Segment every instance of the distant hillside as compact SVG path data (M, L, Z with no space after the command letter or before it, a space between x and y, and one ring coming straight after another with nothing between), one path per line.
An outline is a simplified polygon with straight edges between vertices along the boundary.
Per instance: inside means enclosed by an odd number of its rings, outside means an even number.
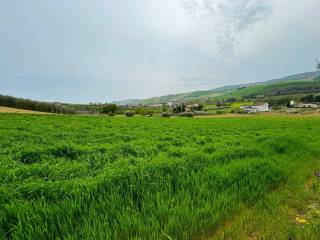
M272 80L238 85L231 85L205 91L199 91L177 94L173 94L145 99L132 99L121 101L114 101L113 103L120 105L149 104L156 104L168 102L186 102L199 101L207 99L220 99L234 97L244 97L258 95L269 95L267 96L278 95L312 93L320 93L320 75L320 71L315 72L307 72Z

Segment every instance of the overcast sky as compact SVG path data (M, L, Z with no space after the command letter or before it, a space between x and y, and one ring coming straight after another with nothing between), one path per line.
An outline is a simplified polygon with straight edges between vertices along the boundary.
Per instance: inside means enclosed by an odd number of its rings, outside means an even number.
M320 28L318 23L320 4L320 0L138 0L0 0L0 93L39 100L71 102L75 103L102 102L132 98L143 98L187 91L204 90L226 85L260 81L308 71L313 71L316 57L320 57Z

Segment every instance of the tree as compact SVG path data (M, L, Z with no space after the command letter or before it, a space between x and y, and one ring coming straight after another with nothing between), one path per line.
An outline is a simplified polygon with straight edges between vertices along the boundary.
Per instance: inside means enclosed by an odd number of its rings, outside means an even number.
M277 109L281 107L282 106L286 106L288 107L289 102L290 104L291 99L287 97L282 97L284 98L276 98L268 99L268 102L269 104L272 108Z
M225 106L225 105L224 101L217 101L216 105L218 106L216 107L220 107Z
M178 114L184 112L185 112L185 104L179 104L181 105L177 105L173 107L173 112L174 114Z
M113 113L113 114L117 111L118 107L116 104L106 104L102 109L101 113L106 114Z
M57 103L44 102L29 100L30 99L16 98L16 97L0 95L0 106L13 107L20 109L24 109L28 110L45 112L56 113L62 113L71 114L75 113L75 109L71 108L71 105L67 104Z
M233 97L229 98L226 100L226 102L231 103L237 102L237 98Z
M204 107L203 106L202 104L198 104L197 109L196 107L196 111L202 111Z
M168 112L168 108L169 109L167 104L163 103L165 104L162 104L162 112Z
M320 102L320 95L316 95L314 98L314 102Z
M311 95L307 95L301 98L301 101L305 103L310 103L314 101L314 95L310 94Z

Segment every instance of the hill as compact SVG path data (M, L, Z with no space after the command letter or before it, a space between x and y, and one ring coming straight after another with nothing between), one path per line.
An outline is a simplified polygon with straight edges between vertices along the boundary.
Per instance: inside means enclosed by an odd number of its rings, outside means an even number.
M200 101L208 99L221 99L235 97L245 97L259 95L266 95L270 96L277 95L303 94L312 93L320 93L320 71L315 72L307 72L266 81L237 85L231 85L205 91L199 91L177 94L173 94L145 99L130 99L122 101L114 101L113 103L120 105L151 104L156 104L168 102L185 102Z

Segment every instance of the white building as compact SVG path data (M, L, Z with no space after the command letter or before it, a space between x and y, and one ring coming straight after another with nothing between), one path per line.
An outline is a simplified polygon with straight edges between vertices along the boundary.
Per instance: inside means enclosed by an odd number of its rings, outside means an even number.
M318 104L310 103L300 103L302 104L298 104L297 107L300 108L318 108L319 107Z
M269 104L267 103L265 103L261 105L249 106L242 106L240 107L244 112L249 113L266 112L270 111Z

